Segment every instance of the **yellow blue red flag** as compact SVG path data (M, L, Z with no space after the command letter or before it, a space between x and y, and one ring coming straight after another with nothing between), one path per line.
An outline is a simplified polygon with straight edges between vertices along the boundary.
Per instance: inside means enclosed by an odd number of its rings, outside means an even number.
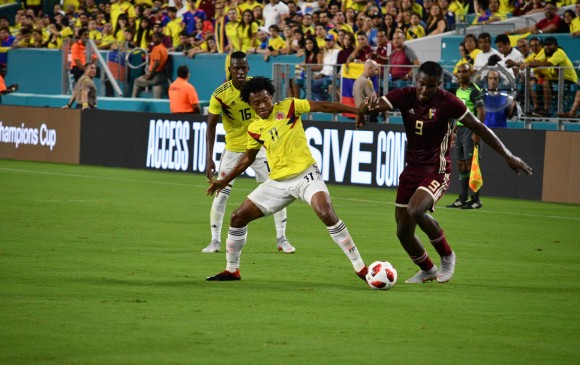
M475 145L472 159L470 175L469 182L469 186L475 193L479 190L483 184L482 174L480 169L479 158L478 145Z

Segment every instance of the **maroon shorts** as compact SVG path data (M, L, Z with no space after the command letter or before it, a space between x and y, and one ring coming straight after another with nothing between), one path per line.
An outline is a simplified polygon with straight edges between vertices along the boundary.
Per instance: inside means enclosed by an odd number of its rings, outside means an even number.
M416 168L407 166L399 177L399 186L397 191L396 204L397 207L406 207L414 193L419 189L424 190L432 196L433 200L433 206L431 209L433 212L435 204L442 196L449 186L450 173L438 173L436 170L432 172L423 168Z

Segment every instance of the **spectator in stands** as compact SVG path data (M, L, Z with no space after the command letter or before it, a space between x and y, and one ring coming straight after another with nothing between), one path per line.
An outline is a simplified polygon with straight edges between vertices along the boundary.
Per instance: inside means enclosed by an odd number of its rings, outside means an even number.
M545 3L543 0L527 0L525 1L521 1L520 4L515 6L513 11L513 15L516 16L531 15L529 14L539 13L544 11Z
M122 0L118 0L115 2L110 4L110 20L111 24L117 24L118 17L125 14L125 19L132 18L136 18L135 10L134 6L128 1ZM117 33L117 29L115 29L115 36Z
M343 39L343 47L339 52L337 58L337 64L341 65L347 63L350 55L355 51L356 39L354 33L346 33Z
M96 88L93 80L97 72L96 64L88 63L84 65L84 73L76 84L71 97L68 102L63 108L71 108L74 101L76 101L77 107L83 110L96 108L97 102Z
M305 52L305 43L306 39L305 39L301 29L296 29L292 31L292 39L290 43L290 49L287 54L291 54L293 53L298 57L300 57L304 56Z
M512 99L505 93L501 93L498 88L500 80L500 73L496 70L490 70L487 75L487 83L488 87L484 98L486 107L484 124L490 128L507 128L507 120L513 116L516 110L516 101Z
M236 9L229 9L227 13L228 22L225 27L226 36L227 36L228 43L224 51L229 53L233 52L240 51L241 47L241 43L239 38L238 27L239 23L238 18L238 13Z
M439 5L447 23L447 30L455 30L456 26L456 16L454 12L450 10L449 11L450 0L439 0ZM424 4L425 6L425 1Z
M258 24L261 28L262 27L264 26L263 7L254 7L253 11L253 15L255 20Z
M269 62L269 57L273 56L277 56L285 53L286 44L285 40L279 35L280 29L276 24L270 26L269 30L270 32L270 36L268 40L268 47L267 51L264 56L264 61Z
M150 54L149 61L149 72L145 75L138 77L134 82L132 97L135 98L139 97L139 93L146 87L152 87L153 91L153 97L157 99L161 99L163 89L155 86L158 86L166 84L167 80L165 73L165 69L168 58L168 52L166 47L162 43L163 35L160 33L154 33L152 37L152 41L154 45Z
M510 34L522 34L530 32L535 34L540 33L563 33L564 31L565 25L561 17L557 15L557 6L552 2L547 2L544 8L544 12L545 18L530 26L518 29L512 32L507 32Z
M570 110L567 112L558 113L558 117L565 118L576 118L578 110L579 110L580 106L580 89L578 90L577 90L573 104Z
M395 21L395 17L391 14L385 14L384 19L383 29L385 29L385 32L389 41L393 39L392 38L397 28L397 25ZM378 37L378 33L377 36Z
M320 72L314 76L314 79L312 85L312 98L316 101L327 101L329 94L327 89L330 79L334 75L338 54L340 50L336 47L335 39L334 35L330 34L325 37L325 42L326 42L323 55L323 65Z
M127 14L120 14L117 18L117 23L116 21L113 33L117 41L121 42L124 40L124 36L123 31L128 24L128 19L126 15Z
M168 50L172 51L180 45L180 35L182 31L182 22L181 18L177 18L177 9L172 6L167 8L167 16L169 17L169 21L165 24L164 31L164 35L171 37L172 41L172 45Z
M296 65L295 68L295 77L290 80L290 85L289 96L293 97L300 98L302 89L307 78L309 65L312 73L322 70L323 60L323 52L319 49L314 37L310 37L305 40L305 58L304 62Z
M482 68L487 65L489 60L490 56L495 55L501 56L499 52L491 47L491 35L485 31L478 36L478 47L481 51L475 59L474 64L474 68L477 72Z
M346 63L354 62L358 62L362 63L369 59L370 59L373 50L369 44L367 35L364 31L359 31L356 35L356 46L354 50L347 59Z
M190 74L187 65L180 65L177 70L177 78L169 87L168 93L170 104L170 113L177 113L200 114L200 106L197 92L194 86L188 82Z
M254 21L253 12L249 9L245 9L242 15L242 19L238 25L238 37L240 38L241 46L241 50L246 53L249 49L255 47L257 40L257 33L259 28L258 23Z
M427 22L426 34L429 35L441 34L447 31L447 23L445 19L445 16L440 7L437 3L433 3L430 9L430 14L428 18L426 24Z
M10 34L10 30L8 26L3 26L1 27L0 28L0 64L6 64L7 62L7 52L8 50L12 45L15 39L15 37Z
M19 87L18 84L14 84L7 86L6 87L5 81L5 77L7 73L7 65L5 64L0 64L0 94L3 95L12 93L17 91Z
M512 75L512 76L517 77L519 72L519 67L518 65L522 63L524 59L521 53L516 49L511 46L510 41L508 36L504 34L500 34L496 36L495 43L497 48L499 52L502 57L502 61L500 64L508 69ZM509 63L506 61L511 61Z
M150 19L146 17L142 17L140 21L139 26L136 32L134 40L136 46L147 50L151 41L152 29L152 25Z
M404 44L405 40L405 34L401 31L397 31L393 37L392 46L393 44L393 50L389 57L391 68L390 70L392 81L401 80L406 80L404 81L412 80L413 71L413 67L405 67L403 66L416 65L420 65L420 62L414 50Z
M113 29L111 23L105 23L103 26L103 36L101 40L101 42L98 47L99 49L106 50L111 49L112 45L116 43L116 40L113 34Z
M406 31L406 39L409 40L421 38L426 36L425 29L420 23L420 17L418 13L414 12L413 11L410 18L410 22L409 26Z
M289 10L288 6L284 3L277 0L270 0L268 4L264 6L263 13L264 22L264 26L270 29L271 24L272 25L280 26L289 15Z
M467 63L473 66L476 58L482 51L478 48L477 43L477 39L475 35L471 34L466 34L464 38L463 45L463 52L460 52L462 59L458 61L453 71L454 74L457 74L457 68L460 64Z
M199 19L203 21L207 20L207 15L205 11L201 9L199 9L195 1L188 0L187 3L188 10L184 12L182 16L175 16L181 20L182 26L187 33L190 34L196 29L196 20ZM223 4L217 4L214 6L218 7L218 5L223 8Z
M228 43L226 32L226 26L228 19L226 15L224 10L225 6L223 2L219 2L215 4L215 13L214 17L211 21L214 29L213 33L217 48L219 53L223 53Z
M258 45L256 47L248 49L248 53L257 53L264 54L268 52L268 45L269 35L270 35L267 29L263 27L260 27L257 34Z
M559 47L556 37L548 37L544 39L544 49L546 56L546 60L544 61L535 60L524 63L524 67L539 67L543 66L552 67L556 67L555 72L551 74L545 79L543 84L544 106L544 111L536 111L543 116L551 116L552 89L552 85L558 82L558 74L562 71L565 84L572 85L578 83L578 76L575 71L572 63L562 48Z
M570 27L570 33L575 37L580 37L580 3L578 0L575 6L575 7L575 9L576 15L572 21Z
M319 47L319 48L324 49L326 43L325 39L327 35L327 33L323 25L319 24L318 23L315 27L315 35L317 43Z
M376 94L373 83L373 79L378 73L378 64L370 58L369 60L365 61L364 67L363 74L356 79L353 88L353 93L355 104L357 108L363 103L367 97L376 96ZM369 122L378 122L378 113L370 113L369 116Z
M580 22L573 23L576 17L576 15L574 11L570 9L569 9L564 12L564 13L562 17L565 25L568 29L569 33L573 35L576 33L580 34Z
M25 26L21 28L13 43L12 44L12 48L29 48L31 45L32 36L32 32L31 29Z

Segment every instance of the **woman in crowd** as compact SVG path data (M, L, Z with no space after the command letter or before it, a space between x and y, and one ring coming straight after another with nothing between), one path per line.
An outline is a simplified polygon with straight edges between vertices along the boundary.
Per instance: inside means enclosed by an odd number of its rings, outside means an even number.
M430 14L427 20L427 25L426 34L427 36L432 35L444 33L447 29L447 23L444 15L440 7L437 3L433 3L430 10Z
M242 19L239 23L237 28L238 32L238 36L240 40L241 46L241 52L247 52L251 48L256 46L257 40L256 41L257 33L259 28L258 23L255 22L252 10L246 9L242 15Z
M295 66L295 78L290 80L289 87L289 96L293 97L300 98L300 91L304 84L305 79L308 72L307 65L322 65L323 61L323 54L320 50L316 41L314 37L308 37L305 41L305 58L304 62Z
M226 25L226 35L228 40L228 44L225 49L225 51L230 53L241 50L241 41L238 34L238 25L239 23L238 18L238 14L236 9L231 9L227 11L227 16L229 21Z

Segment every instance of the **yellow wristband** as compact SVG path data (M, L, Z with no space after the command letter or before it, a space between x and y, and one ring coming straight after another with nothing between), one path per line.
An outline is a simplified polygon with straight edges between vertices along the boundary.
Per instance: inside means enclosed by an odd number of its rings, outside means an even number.
M84 103L83 102L82 107L87 107L90 105L88 103Z

